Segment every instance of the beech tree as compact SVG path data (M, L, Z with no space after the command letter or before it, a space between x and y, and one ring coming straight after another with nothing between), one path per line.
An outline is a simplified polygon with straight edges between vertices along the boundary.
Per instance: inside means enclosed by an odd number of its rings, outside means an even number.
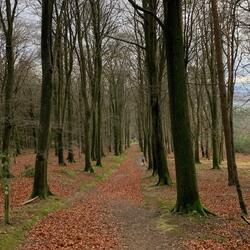
M40 118L38 136L38 142L36 158L35 171L34 181L33 188L32 197L40 196L38 197L45 198L51 194L48 184L47 172L48 156L49 145L50 125L52 105L52 88L53 90L52 81L53 74L52 53L52 24L53 10L54 0L42 0L42 16L41 39L42 77L42 88L41 99Z
M235 155L233 141L231 124L229 118L228 110L227 106L228 104L226 88L225 81L225 77L223 61L223 54L222 35L221 31L217 6L217 0L211 0L214 30L215 40L216 57L217 65L217 70L219 86L221 106L222 120L224 130L226 150L227 156L228 171L229 185L235 184L238 196L241 209L244 214L247 214L247 209L243 197L238 176L237 167L235 159Z
M182 212L187 213L193 211L195 211L203 215L207 213L207 211L202 205L200 201L197 184L191 137L190 123L189 119L186 81L185 76L185 72L183 38L182 15L181 0L170 1L164 2L165 34L168 77L169 97L170 102L171 122L175 159L176 172L177 192L177 201L174 210L176 212Z
M8 159L10 152L10 144L11 134L13 126L13 114L12 103L13 91L15 84L15 75L14 46L13 41L14 23L16 15L18 0L15 0L13 4L11 0L4 1L5 9L5 15L3 12L3 6L1 6L0 11L0 15L1 27L2 27L5 39L5 49L7 65L7 73L6 82L4 87L5 91L5 97L4 120L3 138L2 145L2 152L5 156L3 159L3 165L6 169L3 170L6 176L10 178L9 168L6 168L7 164L6 165L4 161Z

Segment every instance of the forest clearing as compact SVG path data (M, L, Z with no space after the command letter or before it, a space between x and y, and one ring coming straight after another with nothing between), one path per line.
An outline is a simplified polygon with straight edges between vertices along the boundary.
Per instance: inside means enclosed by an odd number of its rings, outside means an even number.
M20 0L0 0L0 216L0 250L81 249L149 249L250 249L250 91L250 0Z

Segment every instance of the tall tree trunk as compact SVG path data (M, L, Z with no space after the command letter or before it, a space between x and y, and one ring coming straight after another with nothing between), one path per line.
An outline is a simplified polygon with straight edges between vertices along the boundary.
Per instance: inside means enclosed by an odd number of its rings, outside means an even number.
M157 168L157 171L159 179L158 184L169 185L172 183L168 169L167 163L166 152L164 141L161 112L160 101L160 86L159 73L157 67L157 42L156 35L157 29L156 20L151 15L144 13L144 28L146 48L146 63L148 78L150 94L150 102L152 122L152 144L153 162L153 166L155 172ZM144 8L149 8L152 12L156 13L157 7L157 1L153 0L144 0L143 3Z
M113 136L114 142L114 153L117 157L119 154L119 133L118 129L119 131L118 124L118 117L114 117L113 124L113 130L114 138Z
M232 141L230 124L227 106L227 95L225 82L224 71L223 58L222 37L217 7L217 0L211 0L212 6L212 11L214 28L215 42L216 55L217 67L217 71L218 77L221 106L222 120L224 131L226 150L227 157L228 173L228 184L231 185L235 185L235 175L236 163L234 158L234 154L232 146Z
M176 171L177 191L177 202L174 211L187 213L190 212L195 211L203 215L206 213L205 209L202 207L199 196L196 177L192 143L188 108L187 89L185 79L184 50L183 42L182 19L182 9L180 0L174 0L170 1L164 1L164 8L165 24L166 28L165 33L166 45L167 65L168 81L170 105L171 121L175 158Z
M123 152L123 133L122 135L123 131L123 127L122 124L123 126L122 119L122 110L119 110L119 130L118 128L119 134L119 154L121 155Z
M94 171L91 164L91 154L90 149L91 149L90 132L90 125L91 117L90 112L86 112L85 114L84 129L85 153L85 167L84 171L93 173Z
M219 162L222 163L220 162L224 161L224 134L223 127L220 132L220 136L219 147Z
M217 70L220 96L221 104L222 122L224 130L225 141L227 158L228 170L228 185L236 185L236 188L238 196L240 207L243 213L247 215L247 209L243 197L238 176L237 167L235 159L235 154L233 144L233 140L232 136L228 111L227 106L228 105L227 100L227 96L226 89L224 72L223 57L223 53L222 34L219 19L217 3L217 0L211 0L212 12L214 28L215 42L216 57L217 65Z
M96 113L97 117L96 132L95 150L96 154L96 163L97 167L102 165L101 160L102 155L101 134L102 123L101 114L102 110L101 109L101 92L102 70L102 41L103 37L102 30L102 26L101 28L102 22L101 4L100 0L96 0L94 1L90 1L92 15L92 19L94 39L94 82L95 86L94 87L94 100L96 95L97 99L96 97L96 103L93 103L94 107L96 107L97 111Z
M2 152L4 155L2 162L3 166L3 172L5 173L5 177L9 178L11 176L7 162L5 165L5 161L9 158L10 143L11 135L13 124L13 117L12 102L13 90L15 82L14 61L14 54L13 33L14 21L16 13L17 2L12 5L10 0L5 0L6 10L6 23L3 16L2 11L0 9L1 25L4 32L6 46L5 44L5 49L7 65L7 77L5 86L5 95L4 100L5 98L4 117L4 124L2 142Z
M34 181L33 188L32 197L38 196L44 198L51 194L49 190L47 176L47 166L49 145L50 123L51 118L52 98L52 80L53 68L51 54L52 30L52 20L53 6L54 0L42 0L42 28L41 35L42 33L41 42L42 66L42 92L41 99L40 122L38 138L38 146L36 158L35 171Z
M90 130L90 124L92 116L91 112L95 111L90 108L94 106L89 105L87 84L86 67L86 59L83 46L83 36L81 26L81 10L79 6L78 0L74 0L76 9L75 15L76 17L76 29L78 41L79 51L79 53L77 53L79 65L80 65L81 84L80 89L81 87L81 95L83 100L84 106L84 140L85 160L85 164L84 171L93 173L94 171L91 164L91 151Z
M92 128L91 133L92 133L91 137L92 135L91 144L91 157L92 161L96 161L96 111L94 111L92 115Z
M73 121L72 117L73 109L71 90L71 83L69 83L69 87L68 104L68 154L67 159L69 163L73 163L75 162L73 148Z
M96 166L97 166L101 167L102 165L101 161L102 153L102 141L101 128L102 118L101 101L101 90L99 90L97 104L97 116L98 114L97 123L97 129L96 151Z
M149 106L149 104L147 101L147 111L148 109L147 115L148 113L147 118L148 135L148 170L153 169L153 164L152 147L152 127L151 114L151 110Z
M211 107L212 113L212 139L213 157L213 169L220 169L219 162L219 145L218 138L219 140L218 125L218 116L217 91L217 87L216 82L213 81L211 84L212 84L212 109Z

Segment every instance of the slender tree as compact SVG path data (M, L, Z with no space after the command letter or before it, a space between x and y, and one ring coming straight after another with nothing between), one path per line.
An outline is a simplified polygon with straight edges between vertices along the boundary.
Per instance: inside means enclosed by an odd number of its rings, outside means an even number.
M164 140L161 111L160 99L161 83L159 77L159 70L157 66L157 23L155 19L152 15L145 13L144 16L144 30L145 34L146 54L146 62L148 81L150 93L150 103L152 123L152 145L153 167L155 171L157 171L159 178L158 184L170 185L172 181L168 170L165 145ZM153 0L143 0L143 7L148 9L156 14L157 6L157 1Z
M233 143L232 133L227 106L228 105L227 100L227 94L226 90L224 70L223 59L222 31L221 30L218 11L217 0L211 0L211 4L213 20L214 30L215 43L215 47L217 66L217 73L218 77L219 87L221 106L222 120L224 131L226 149L228 169L228 185L236 185L236 188L241 209L244 214L247 214L247 209L243 197L239 180L238 175L237 167L235 159L235 155Z
M0 14L0 18L1 24L3 31L6 45L5 46L6 50L5 51L6 55L7 67L7 76L6 83L4 87L5 91L5 97L4 120L3 138L2 145L2 152L5 156L3 159L3 166L7 166L9 165L4 163L5 159L8 159L10 151L10 143L11 135L13 124L13 116L12 103L13 91L15 83L15 78L14 63L15 65L14 56L14 50L13 35L14 23L18 1L19 0L15 0L13 4L11 0L6 0L5 2L6 14L6 21L5 19L1 5ZM10 176L9 167L4 170L5 175L9 178Z

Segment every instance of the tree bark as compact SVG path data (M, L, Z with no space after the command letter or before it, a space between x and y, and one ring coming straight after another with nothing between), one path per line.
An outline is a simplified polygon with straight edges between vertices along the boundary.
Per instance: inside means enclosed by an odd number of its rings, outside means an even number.
M14 59L14 53L13 34L14 20L16 13L17 1L12 5L10 0L5 0L6 10L6 23L3 16L1 9L0 11L1 25L4 32L5 42L6 42L5 49L6 58L7 64L7 78L6 80L4 97L5 101L4 114L4 124L2 142L2 152L5 156L2 161L3 166L9 166L4 161L9 158L10 143L13 124L13 115L12 104L13 90L15 82ZM7 178L11 177L9 167L3 170Z
M228 185L236 185L236 188L241 209L244 214L247 214L247 209L243 197L238 176L237 167L235 159L235 154L233 144L233 140L232 136L228 111L227 106L228 105L227 100L227 94L226 89L224 72L223 57L223 53L222 34L219 19L217 3L217 0L211 0L212 12L214 28L215 42L215 46L217 66L217 70L219 85L220 98L221 102L222 124L223 124L225 141L227 158L228 170Z
M168 83L170 104L171 122L175 158L177 189L177 202L174 211L187 213L190 212L195 211L203 215L207 214L200 201L197 184L191 136L191 131L189 118L187 92L185 76L184 53L183 39L182 22L182 9L180 0L173 0L171 1L164 1L165 32L166 46L167 63Z
M42 28L41 35L42 33L41 42L42 68L42 91L41 102L40 119L40 123L38 137L38 148L36 157L35 172L33 188L32 197L40 196L41 198L45 198L51 194L48 186L47 173L47 165L49 145L50 123L51 118L52 98L52 78L53 70L51 50L52 34L52 24L53 6L54 0L42 0Z
M153 164L153 168L155 173L157 171L159 179L158 184L166 185L170 185L172 182L168 169L164 139L162 123L161 111L160 102L160 90L161 90L159 77L159 73L157 67L157 42L156 35L157 29L156 20L151 15L144 13L144 28L146 48L146 64L148 77L148 81L150 93L150 103L152 122L152 142ZM156 13L157 5L156 0L143 0L143 7L149 9L154 13Z

